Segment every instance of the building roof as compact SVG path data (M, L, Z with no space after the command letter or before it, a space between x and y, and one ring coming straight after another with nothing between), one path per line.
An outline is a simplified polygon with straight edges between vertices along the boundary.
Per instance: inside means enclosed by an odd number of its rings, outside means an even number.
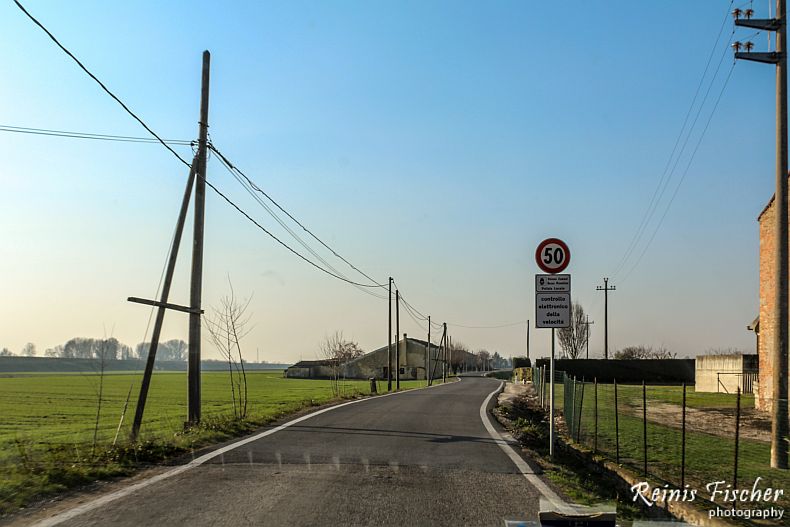
M331 366L337 360L333 359L326 359L322 360L304 360L297 363L288 368L308 368L318 366Z

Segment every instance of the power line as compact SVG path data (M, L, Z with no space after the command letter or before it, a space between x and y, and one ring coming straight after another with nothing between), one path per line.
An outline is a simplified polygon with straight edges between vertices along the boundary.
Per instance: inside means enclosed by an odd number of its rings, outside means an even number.
M110 141L134 143L140 143L159 144L158 140L153 138L103 134L35 128L13 126L0 124L0 132L16 133L81 139ZM164 143L183 146L190 146L195 142L187 140L175 140L165 139Z
M380 283L361 270L341 255L316 235L261 188L249 177L229 160L212 144L210 147L220 158L229 170L234 171L246 180L249 186L255 191L263 195L282 212L288 216L294 222L335 256L344 262L356 271L368 279L379 287L387 287L387 284Z
M371 285L358 283L336 274L322 267L304 256L286 244L277 237L253 218L239 206L229 198L214 185L206 179L205 183L216 193L241 214L257 227L289 251L312 266L331 276L347 283L361 287L374 288L379 287L376 285Z
M27 11L18 0L13 0L18 8L33 22L46 33L49 38L65 53L133 118L161 144L186 166L191 168L190 164L185 160L164 140L155 132L122 101L111 91L89 70L85 67L79 59L64 46L58 40L47 28ZM205 183L229 204L260 229L271 237L281 245L306 262L325 273L347 283L361 287L379 287L379 285L372 286L355 282L328 270L310 260L283 242L254 219L210 182L206 180Z
M447 325L450 326L465 328L470 329L497 329L522 325L526 324L526 320L516 322L498 325L482 326L467 325L452 323L448 322Z
M220 157L220 161L223 165L247 192L254 199L303 247L316 258L328 269L336 276L347 280L347 277L328 262L316 252L300 237L291 229L285 223L265 202L248 187L244 180L237 175L226 162L225 157ZM355 282L349 280L350 283L365 293L380 299L387 300L387 296L379 295L361 287L357 286Z
M25 8L18 0L13 0L17 6L30 20L46 33L49 38L65 53L90 77L111 97L132 117L141 125L182 163L191 169L191 165L184 159L166 142L158 135L140 118L133 112L88 69L82 63L82 62L63 45L58 40L46 27L28 12Z
M664 221L671 206L688 172L713 117L730 79L735 67L735 62L734 62L727 76L703 130L691 155L684 171L680 178L670 199L657 225L635 264L631 267L626 275L620 280L621 284L627 279L640 263Z
M686 114L670 155L663 170L660 178L638 227L630 241L623 256L615 267L613 275L617 275L630 257L641 239L659 203L674 172L674 167L669 173L668 171L684 133L685 129L706 77L728 19L734 0L731 0L726 12L713 46L710 52L702 75L699 81L693 97ZM705 96L700 104L699 110L701 110L721 65L720 59ZM690 128L676 161L681 157L696 122L696 118Z

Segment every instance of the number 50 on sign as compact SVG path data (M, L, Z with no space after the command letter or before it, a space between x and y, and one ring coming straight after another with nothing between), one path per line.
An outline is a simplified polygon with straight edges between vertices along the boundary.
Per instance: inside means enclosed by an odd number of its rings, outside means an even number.
M539 267L546 273L552 274L559 273L566 269L570 261L570 252L567 245L563 241L556 238L549 238L540 243L536 251L536 261Z

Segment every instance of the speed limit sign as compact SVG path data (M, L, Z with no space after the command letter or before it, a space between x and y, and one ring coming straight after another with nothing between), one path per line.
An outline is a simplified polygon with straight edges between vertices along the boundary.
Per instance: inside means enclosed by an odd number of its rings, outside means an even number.
M570 261L570 252L567 245L563 241L556 238L550 238L541 242L538 246L536 252L536 261L541 270L547 273L552 274L559 273L566 269Z

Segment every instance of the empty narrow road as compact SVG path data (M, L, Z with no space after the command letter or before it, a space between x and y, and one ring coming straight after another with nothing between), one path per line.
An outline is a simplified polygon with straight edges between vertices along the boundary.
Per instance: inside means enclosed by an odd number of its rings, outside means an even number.
M142 486L135 491L91 509L89 497L87 510L71 517L51 518L49 525L141 526L157 525L505 525L505 520L536 520L541 494L488 432L481 417L481 406L500 383L492 379L466 377L460 382L355 402L303 419L294 424L234 448L168 478Z

